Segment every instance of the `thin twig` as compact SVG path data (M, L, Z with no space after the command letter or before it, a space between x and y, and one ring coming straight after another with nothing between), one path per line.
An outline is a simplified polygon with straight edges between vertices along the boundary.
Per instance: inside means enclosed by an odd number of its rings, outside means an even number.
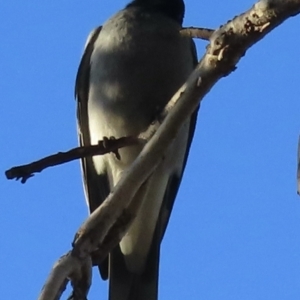
M25 183L29 178L34 176L34 173L40 172L46 168L62 164L81 158L90 156L101 155L112 152L116 154L117 157L119 157L118 149L127 146L132 146L141 143L141 139L136 138L132 137L123 137L118 139L111 139L104 138L103 141L99 141L98 145L94 145L82 147L77 147L70 150L66 152L60 152L56 154L48 156L44 158L25 165L17 166L10 169L5 172L7 179L14 179L18 180L21 179L21 183Z
M215 30L206 28L190 27L185 27L180 30L181 34L186 37L192 38L196 38L204 40L209 40Z

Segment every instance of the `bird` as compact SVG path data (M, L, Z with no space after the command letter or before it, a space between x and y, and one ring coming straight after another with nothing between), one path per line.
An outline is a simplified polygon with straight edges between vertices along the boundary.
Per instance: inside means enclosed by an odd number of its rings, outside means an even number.
M117 138L129 136L139 136L157 119L172 96L185 82L197 63L196 49L193 40L180 34L184 17L185 5L183 0L133 0L103 24L92 31L88 37L76 77L75 90L79 142L82 147L97 144L104 136ZM196 109L189 119L183 124L176 138L168 148L163 159L135 196L141 204L135 218L118 245L109 254L106 260L99 265L100 274L104 280L109 279L109 300L157 300L160 251L161 244L182 178L194 133L198 109ZM120 179L123 173L132 163L142 150L143 144L119 149L120 160L112 153L100 156L82 158L81 162L85 194L90 214L94 211L105 199Z

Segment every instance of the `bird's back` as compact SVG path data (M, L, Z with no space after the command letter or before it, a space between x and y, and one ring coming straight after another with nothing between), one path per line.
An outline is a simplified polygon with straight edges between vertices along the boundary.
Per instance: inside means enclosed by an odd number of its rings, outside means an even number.
M184 82L193 69L193 60L190 39L180 37L180 25L171 19L159 13L148 13L133 7L121 11L106 22L103 27L96 42L91 58L91 81L89 102L90 114L93 118L93 112L99 118L98 111L105 107L106 118L108 112L112 114L109 117L117 118L113 128L107 128L107 134L118 137L122 132L126 135L130 134L135 135L146 129L171 97ZM100 137L94 137L97 141Z

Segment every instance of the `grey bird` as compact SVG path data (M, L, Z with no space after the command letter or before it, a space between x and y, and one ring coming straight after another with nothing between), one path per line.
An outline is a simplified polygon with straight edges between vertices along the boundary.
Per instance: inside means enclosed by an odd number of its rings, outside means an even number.
M109 137L140 136L158 116L172 96L183 84L194 68L197 61L195 46L191 39L180 35L184 14L184 0L134 0L112 17L101 27L97 28L89 35L78 71L75 90L77 101L77 110L80 145L84 146L98 143L104 136ZM194 132L197 110L182 127L176 138L166 152L165 158L135 196L139 199L141 206L130 228L119 244L99 266L100 272L103 279L109 278L109 300L157 300L160 246L182 177ZM85 191L90 213L102 203L121 177L124 170L128 168L141 151L142 145L120 149L121 160L117 159L114 154L83 158L82 163Z

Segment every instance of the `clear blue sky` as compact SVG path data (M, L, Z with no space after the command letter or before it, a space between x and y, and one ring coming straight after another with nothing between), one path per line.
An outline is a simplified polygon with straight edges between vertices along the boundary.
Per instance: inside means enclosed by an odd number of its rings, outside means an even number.
M238 65L238 69L228 77L221 80L204 100L199 116L197 130L185 176L162 247L160 279L160 300L178 299L201 300L289 300L300 299L300 199L296 193L296 151L300 125L299 38L300 16L289 20L252 48ZM31 179L25 184L6 180L3 173L12 166L29 162L61 150L66 150L77 145L74 91L74 81L85 40L90 30L102 23L112 14L126 4L126 0L78 1L32 1L9 0L1 2L0 34L1 38L0 74L1 108L0 113L1 125L0 134L2 147L0 159L1 213L0 289L2 299L36 299L50 269L57 258L69 249L75 232L87 215L78 161L47 170ZM186 0L186 26L216 27L251 6L252 1ZM107 287L95 272L94 281L89 299L106 299ZM206 44L198 41L198 52L201 57Z

